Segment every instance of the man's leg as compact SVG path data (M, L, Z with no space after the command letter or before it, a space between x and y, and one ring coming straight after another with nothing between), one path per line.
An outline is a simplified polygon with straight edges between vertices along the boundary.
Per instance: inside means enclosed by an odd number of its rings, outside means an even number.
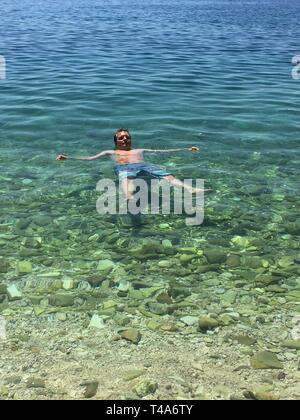
M133 179L130 179L126 177L127 178L123 178L121 182L122 189L125 195L127 201L133 198L134 184Z
M161 178L167 181L176 187L176 186L182 188L182 187L191 193L203 192L212 191L211 189L205 189L193 188L192 186L188 185L185 183L176 178L172 175L166 175Z
M133 179L131 178L125 177L120 181L121 183L122 189L125 195L125 203L123 203L123 206L125 206L125 212L121 217L122 222L122 226L127 227L140 227L143 223L143 221L141 213L140 213L133 215L128 207L129 205L129 200L133 199L134 195L133 193L135 189L134 182L134 177Z

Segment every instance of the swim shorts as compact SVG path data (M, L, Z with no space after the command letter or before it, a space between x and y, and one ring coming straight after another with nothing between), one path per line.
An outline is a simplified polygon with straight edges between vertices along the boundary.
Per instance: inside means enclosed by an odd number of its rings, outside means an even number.
M139 163L135 163L125 164L116 165L114 169L116 174L118 176L120 181L126 178L135 178L139 176L145 176L149 175L156 178L160 178L166 176L171 175L170 172L165 171L157 165L156 165L143 162Z

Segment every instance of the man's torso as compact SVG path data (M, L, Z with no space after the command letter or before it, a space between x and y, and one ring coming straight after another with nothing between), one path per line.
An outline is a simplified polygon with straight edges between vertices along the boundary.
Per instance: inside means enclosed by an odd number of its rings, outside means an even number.
M127 151L119 150L115 150L112 156L113 160L119 165L124 164L139 163L144 162L143 153L144 152L140 149L132 149L134 150Z

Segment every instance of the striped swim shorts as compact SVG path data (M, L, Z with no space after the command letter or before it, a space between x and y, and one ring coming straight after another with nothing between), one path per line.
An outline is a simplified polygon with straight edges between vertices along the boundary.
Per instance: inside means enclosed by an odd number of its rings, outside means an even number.
M135 178L139 176L149 176L159 178L166 176L171 175L171 173L165 171L157 165L142 162L140 163L121 164L114 166L114 170L120 181L125 178Z

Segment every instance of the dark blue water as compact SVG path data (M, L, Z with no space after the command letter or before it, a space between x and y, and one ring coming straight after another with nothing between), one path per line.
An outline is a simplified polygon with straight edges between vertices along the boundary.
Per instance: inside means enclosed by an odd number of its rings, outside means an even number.
M298 20L300 9L300 2L280 1L168 1L164 2L154 1L28 1L21 2L3 0L2 6L0 50L7 60L7 80L1 83L1 124L2 138L11 141L35 141L39 145L49 141L76 142L80 147L107 146L111 138L111 132L120 125L130 126L138 141L154 143L180 141L187 143L198 138L199 132L203 133L202 141L209 147L223 144L224 140L249 143L255 139L267 144L273 141L273 148L295 142L298 133L299 83L291 78L292 56L299 52Z

